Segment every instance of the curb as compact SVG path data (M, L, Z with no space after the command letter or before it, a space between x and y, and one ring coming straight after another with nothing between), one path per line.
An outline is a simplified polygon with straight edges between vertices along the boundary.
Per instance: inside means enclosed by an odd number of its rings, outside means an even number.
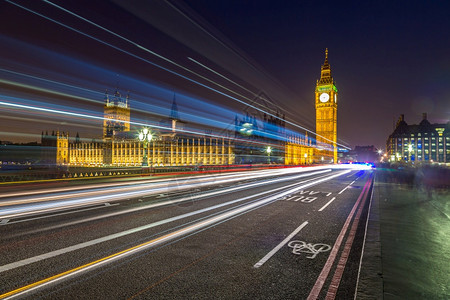
M380 222L379 199L378 185L375 176L369 209L366 232L363 251L361 261L360 272L355 294L355 299L383 299L383 280L381 254Z

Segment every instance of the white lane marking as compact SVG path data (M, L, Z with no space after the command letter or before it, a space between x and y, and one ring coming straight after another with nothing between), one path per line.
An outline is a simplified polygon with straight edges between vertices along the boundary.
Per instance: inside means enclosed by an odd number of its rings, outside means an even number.
M90 270L91 269L107 264L148 248L153 247L176 238L201 229L223 220L252 210L274 202L289 194L305 188L334 178L348 173L350 171L345 171L336 174L292 189L281 193L252 203L219 215L194 224L190 226L186 227L139 245L122 251L96 261L54 276L52 277L54 278L36 285L32 284L21 289L15 290L19 292L8 298L21 296L34 290L39 289L45 286ZM309 222L305 221L297 230L301 230Z
M157 203L144 206L145 207L139 207L126 210L84 219L55 226L50 227L45 229L46 230L50 229L50 230L78 224L93 221L100 219L126 214L134 212L153 208L167 205L171 205L182 202L187 200L191 201L193 197L190 196L186 197ZM329 170L318 171L310 173L298 175L294 177L290 177L286 178L267 181L245 185L235 187L226 189L225 190L215 191L203 194L196 195L196 200L216 195L227 193L238 190L247 189L256 186L263 185L275 182L285 181L303 177L307 177L324 173L330 172L332 169L327 169ZM31 218L18 221L14 222L5 222L5 224L0 224L1 225L7 225L15 223L38 219L44 217L39 217L35 218ZM285 188L303 183L323 177L322 175L321 177L313 178L309 179L289 185L285 186ZM58 216L56 213L51 215L46 217ZM260 193L263 194L271 191ZM272 191L279 190L277 189L271 190Z
M326 203L323 207L318 210L318 211L322 211L330 204L334 201L336 197L333 197L330 201Z
M308 224L308 221L306 221L303 223L298 227L287 237L280 243L274 248L265 256L252 267L257 268L259 268L260 267L285 245L287 243L302 229Z
M78 196L85 197L88 195L95 195L100 192L94 189L101 188L107 188L110 193L137 190L152 190L158 188L165 187L168 192L170 187L180 190L180 180L185 184L205 184L207 185L239 181L243 179L253 179L286 174L287 175L294 173L303 173L318 170L329 169L329 167L323 166L322 167L300 168L281 169L273 170L252 171L244 173L232 174L201 175L187 178L182 180L179 178L158 180L158 179L149 180L127 183L112 183L91 185L87 187L77 187L52 189L43 191L29 191L25 192L0 194L0 198L7 197L15 197L26 196L28 199L10 200L0 202L0 206L4 206L18 204L40 201L46 201ZM59 194L43 196L38 196L35 198L30 198L31 195L40 194L59 193L62 192L70 192L65 194ZM152 194L160 194L158 191ZM73 193L69 191L75 191Z
M356 178L355 180L351 182L351 183L338 193L339 194L343 193L346 189L350 187L350 185L351 185L356 182Z
M278 188L242 198L234 200L203 209L177 216L142 226L117 233L82 243L57 250L33 257L25 259L1 266L0 267L0 273L9 270L14 269L18 267L23 266L39 261L77 250L103 242L107 241L131 234L155 227L161 225L185 218L211 210L243 201L269 193L272 193L281 190L310 181L318 178L314 178L299 182ZM114 213L109 215L116 215ZM158 204L153 205L157 206Z
M326 196L328 197L329 196L333 193L331 192L329 192Z
M371 213L372 208L373 196L374 192L374 188L372 188L371 195L370 197L368 210L366 222L362 248L361 253L360 261L359 265L357 278L355 290L354 299L355 300L357 299L358 289L359 282L362 264L364 256L365 246L367 237L368 225Z
M4 225L8 223L9 221L9 219L3 219L0 221L0 225Z
M63 208L74 208L96 204L100 204L106 202L123 200L123 198L136 197L141 197L151 193L159 194L162 190L167 191L167 188L159 188L152 191L145 189L138 191L119 193L108 195L97 196L85 198L75 198L61 202L59 201L46 202L38 205L24 206L14 207L7 209L0 210L0 217L9 219L44 213L49 213L53 211L57 211ZM325 172L331 172L330 168L325 170L319 171L282 178L269 181L256 183L255 185L267 184L273 182L281 182L307 176L311 176L314 174ZM180 185L176 188L186 190L198 188L198 185L205 186L220 183L217 180L215 183L187 184Z
M349 188L350 185L347 186L342 190L337 194L342 194L345 190Z
M264 192L254 195L220 204L210 207L163 220L114 234L82 243L57 250L33 257L8 264L0 266L0 273L9 270L32 263L80 249L103 242L148 229L160 225L174 221L197 214L235 203L276 191L300 184L301 186L295 188L282 193L281 193L279 197L283 197L309 186L311 186L342 175L347 173L350 171L344 171L327 177L323 176L318 178L314 178L315 181L303 184L314 179L309 179L302 182L285 186L269 191Z

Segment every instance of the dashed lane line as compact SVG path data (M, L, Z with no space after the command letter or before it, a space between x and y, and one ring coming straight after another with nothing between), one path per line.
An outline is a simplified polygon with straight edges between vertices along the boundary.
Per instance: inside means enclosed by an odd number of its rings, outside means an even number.
M318 210L319 212L322 211L337 198L335 197L333 197L330 201L326 203L323 207Z
M305 221L298 227L288 236L274 248L265 256L259 261L254 265L254 268L258 268L260 267L266 262L277 252L287 243L299 232L308 224L308 221Z

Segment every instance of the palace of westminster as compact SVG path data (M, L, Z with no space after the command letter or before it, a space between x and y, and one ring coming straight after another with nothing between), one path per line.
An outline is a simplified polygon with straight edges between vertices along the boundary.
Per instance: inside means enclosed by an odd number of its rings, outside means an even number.
M42 144L44 160L49 163L59 165L87 167L94 166L108 166L115 167L148 165L165 167L172 166L227 165L249 163L272 163L292 165L299 165L315 163L330 163L337 162L337 100L338 92L331 74L331 68L328 62L328 50L326 50L324 63L321 68L321 78L317 81L315 90L316 136L315 140L306 133L297 135L286 134L284 116L278 113L261 118L262 127L254 116L236 117L234 127L234 139L229 133L223 136L206 134L202 136L186 134L182 127L184 123L179 119L177 105L174 97L168 126L162 127L168 129L151 130L150 139L143 141L139 141L137 130L133 132L130 127L130 105L128 97L124 97L117 91L112 95L105 94L104 107L103 138L89 142L82 142L78 135L73 139L69 139L69 134L65 132L42 133Z

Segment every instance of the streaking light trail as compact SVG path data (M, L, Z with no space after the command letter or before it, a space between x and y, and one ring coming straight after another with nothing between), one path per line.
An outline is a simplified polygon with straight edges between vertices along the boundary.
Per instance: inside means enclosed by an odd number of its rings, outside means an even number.
M176 72L155 63L138 55L132 53L110 43L74 28L23 6L9 0L6 0L7 2L30 12L57 24L103 44L113 48L114 49L138 59L186 80L196 84L221 95L257 110L275 118L280 119L280 117L275 115L270 112L265 111L257 107L221 91ZM54 4L49 1L44 1L49 4L61 9L70 14L103 30L132 44L140 49L144 50L152 55L156 55L161 58L159 54L157 55L150 50L105 28L97 24ZM315 134L314 132L290 121L285 122L293 126L309 132ZM337 145L347 149L351 149L345 145L337 143ZM169 60L172 63L184 69L185 68ZM333 142L324 137L321 138ZM189 70L190 74L194 72ZM196 74L197 76L201 75Z

